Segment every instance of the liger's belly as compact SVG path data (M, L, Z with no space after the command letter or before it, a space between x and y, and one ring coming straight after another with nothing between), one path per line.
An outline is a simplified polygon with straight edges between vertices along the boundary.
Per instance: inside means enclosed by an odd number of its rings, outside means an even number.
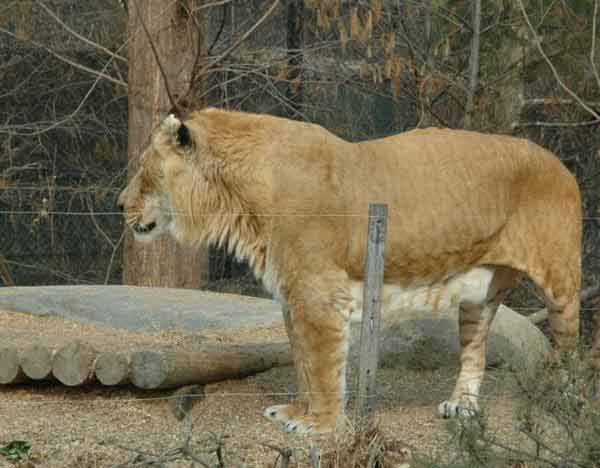
M440 282L434 283L418 282L413 285L406 287L391 283L384 283L382 298L382 315L388 315L405 310L420 311L427 313L445 310L457 306L462 302L466 302L474 304L482 304L486 301L494 273L494 267L473 267L467 271L451 276ZM350 317L351 321L360 321L362 316L364 286L364 282L352 281L351 290L356 305L351 312Z

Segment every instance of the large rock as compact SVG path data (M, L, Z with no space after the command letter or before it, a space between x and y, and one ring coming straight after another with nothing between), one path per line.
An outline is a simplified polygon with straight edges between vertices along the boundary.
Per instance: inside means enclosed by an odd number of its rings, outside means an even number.
M399 311L393 315L393 321L383 323L380 350L380 361L382 366L396 367L403 366L419 369L434 369L457 364L459 359L458 310L452 309L441 313L427 314L405 311ZM527 318L505 306L501 305L492 324L488 342L487 359L488 368L508 365L523 369L537 365L551 349L549 342L543 333ZM353 341L350 352L356 354L360 335L360 324L356 324L352 329Z
M0 309L43 315L56 315L94 325L143 331L181 328L200 331L209 328L248 328L283 325L283 320L279 304L271 300L193 290L120 286L45 286L4 288L0 289ZM385 324L382 330L381 361L384 366L403 366L428 369L457 364L459 350L457 310L450 310L443 313L427 314L402 311L392 314L393 320ZM505 363L520 366L539 362L550 347L546 338L530 320L506 307L501 306L492 325L488 351L488 365L497 366ZM360 324L353 326L353 343L350 351L356 354L360 333Z
M181 328L189 330L254 328L261 326L276 326L282 324L281 307L273 300L187 289L142 287L115 285L96 285L90 286L78 285L76 286L52 286L8 287L0 289L0 310L23 312L36 315L54 315L78 321L85 324L138 331L156 331Z

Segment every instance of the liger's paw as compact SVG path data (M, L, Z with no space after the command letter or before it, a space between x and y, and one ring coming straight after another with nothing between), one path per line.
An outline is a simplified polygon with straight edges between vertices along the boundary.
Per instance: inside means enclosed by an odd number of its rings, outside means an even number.
M272 421L281 424L284 432L307 435L329 433L335 430L336 424L336 417L332 415L314 415L306 414L306 407L293 405L275 405L265 409L263 415Z
M272 421L280 423L285 423L292 419L307 415L308 411L308 406L305 404L300 404L292 404L276 405L268 407L264 410L263 415Z
M446 418L467 418L475 416L478 412L478 408L476 404L467 401L463 402L451 401L443 401L438 407L438 412L441 417Z

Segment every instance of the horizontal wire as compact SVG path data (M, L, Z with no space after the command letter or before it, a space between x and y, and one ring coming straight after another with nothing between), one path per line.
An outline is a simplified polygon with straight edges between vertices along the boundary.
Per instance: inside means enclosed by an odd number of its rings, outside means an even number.
M367 218L371 216L367 213L295 213L273 213L267 214L244 212L217 212L215 213L199 213L193 215L198 217L207 216L244 216L267 217L356 217ZM13 214L22 215L56 215L79 216L123 216L123 212L119 211L100 211L96 212L84 211L51 211L41 210L31 211L25 210L21 211L17 210L0 210L0 215L9 215ZM582 220L600 220L600 216L596 217L583 217ZM474 215L470 218L478 217L483 219L484 215ZM548 218L548 215L540 215L540 217ZM181 213L178 216L188 216Z
M120 399L117 398L113 399L104 398L85 400L80 399L76 400L54 400L48 399L32 400L10 399L1 399L0 404L7 403L50 404L77 404L82 403L86 404L90 403L129 403L168 400L175 400L189 397L200 398L217 397L221 398L232 397L278 397L282 396L291 397L302 395L310 393L280 392L267 392L263 393L257 392L217 392L213 393L192 393L188 394L147 397ZM375 398L385 396L378 394L361 394L358 392L345 392L346 396L362 396L366 398ZM338 393L323 393L311 393L314 395L325 395L329 394L334 395ZM114 391L112 387L98 387L101 388L106 388L107 390Z
M106 192L113 192L117 193L122 191L122 188L107 187L98 185L78 186L51 186L9 186L1 187L0 191L4 192L8 191L12 191L57 192L97 192L101 193Z
M132 403L138 403L157 401L167 401L190 397L192 398L205 399L210 397L227 398L254 397L252 398L269 397L297 397L303 394L291 392L267 392L263 393L253 392L216 392L214 393L196 393L150 397L130 398L125 399L100 397L91 399L64 399L60 400L44 399L35 400L29 399L4 399L0 400L0 407L3 403L12 404L16 403L37 404L72 404L72 405L93 403L98 404L106 403L109 404L115 403L119 404ZM373 398L381 400L401 400L400 397L387 395L385 392L373 394L374 393L346 392L344 396L356 398ZM443 384L454 381L457 379L445 379L436 383ZM482 400L491 398L491 395L477 395ZM109 387L97 387L111 391L115 390ZM327 393L313 393L313 395L327 395ZM331 393L331 395L337 395L337 393ZM71 387L72 390L78 387Z
M37 404L73 404L71 405L95 403L96 404L110 404L141 403L146 402L175 400L188 397L202 399L213 397L222 398L233 398L250 397L254 398L269 397L286 397L290 398L305 395L338 395L338 392L225 392L211 392L209 393L187 393L147 397L131 398L109 398L100 396L92 399L63 399L59 400L51 399L4 399L0 400L0 407L3 403L12 404L16 403ZM372 398L380 400L387 400L402 401L397 395L390 395L383 388L381 392L371 393L362 393L359 391L345 391L344 397L363 398ZM456 382L456 377L438 379L436 383L442 385ZM491 399L493 395L477 395L478 399L483 400ZM492 380L499 378L489 371L486 378ZM116 389L106 386L98 386L98 389L105 389L112 392ZM152 389L152 391L160 391L160 389ZM130 391L124 387L123 391ZM176 391L166 389L162 391ZM75 389L78 387L72 387L69 389ZM6 385L3 387L7 388L10 386ZM508 391L504 393L512 393Z

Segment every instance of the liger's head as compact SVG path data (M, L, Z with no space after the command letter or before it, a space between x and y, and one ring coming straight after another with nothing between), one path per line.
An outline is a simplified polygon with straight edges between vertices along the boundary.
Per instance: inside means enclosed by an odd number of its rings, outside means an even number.
M193 131L171 113L153 133L150 144L142 154L137 172L129 182L118 198L118 206L124 212L127 224L132 228L137 241L150 241L166 231L177 235L182 219L186 214L177 199L177 187L192 186L192 182L201 183L198 176L198 168L194 160L198 155L198 146L194 139Z

